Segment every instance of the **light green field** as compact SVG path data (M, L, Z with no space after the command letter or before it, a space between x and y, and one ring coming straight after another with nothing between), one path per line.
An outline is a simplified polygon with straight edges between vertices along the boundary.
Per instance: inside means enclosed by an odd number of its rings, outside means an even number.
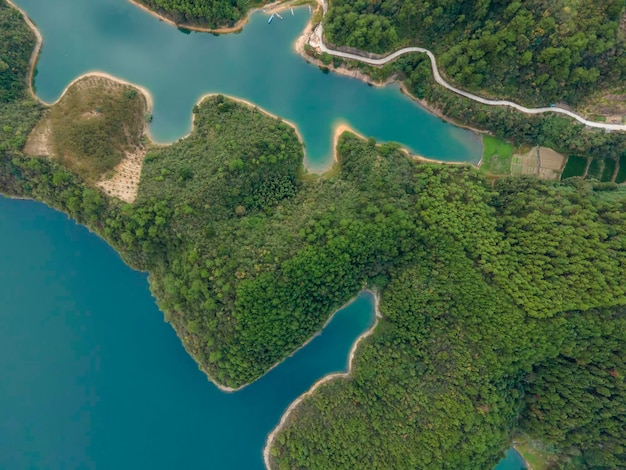
M495 175L506 175L510 174L511 166L511 161L513 153L513 146L504 141L494 137L485 135L483 138L483 157L480 167L481 171Z

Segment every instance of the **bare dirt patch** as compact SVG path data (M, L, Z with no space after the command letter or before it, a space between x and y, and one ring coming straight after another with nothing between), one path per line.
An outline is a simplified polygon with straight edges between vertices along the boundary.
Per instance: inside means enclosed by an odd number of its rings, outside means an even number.
M606 123L609 124L622 124L623 120L623 116L619 115L610 115L606 117Z
M146 148L140 148L135 152L127 155L113 170L109 178L106 176L100 181L96 183L96 186L103 190L107 195L112 196L129 203L133 203L137 196L143 162L146 152Z
M546 147L533 147L526 153L513 155L511 163L511 175L516 176L535 176L542 179L557 180L559 179L566 162L566 158L562 155L551 149Z
M539 171L539 178L546 179L558 180L564 168L566 161L565 156L547 147L539 147L538 151L540 164Z
M33 156L52 156L53 154L51 147L51 137L52 129L49 120L42 118L30 133L23 150L26 155Z

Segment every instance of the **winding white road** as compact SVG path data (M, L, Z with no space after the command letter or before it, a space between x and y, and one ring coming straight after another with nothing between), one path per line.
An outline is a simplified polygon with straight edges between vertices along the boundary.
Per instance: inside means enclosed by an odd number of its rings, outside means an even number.
M568 116L590 127L616 131L626 131L626 124L610 124L599 122L590 121L571 111L557 107L528 108L510 101L502 100L492 100L481 97L455 87L446 82L441 76L436 63L436 59L433 53L425 48L417 47L409 47L403 48L382 58L375 59L351 53L343 52L330 49L324 44L322 24L320 23L309 39L309 45L333 56L359 61L372 65L383 65L397 58L402 55L415 52L427 54L431 62L432 72L437 83L449 90L457 94L489 106L509 106L521 112L529 114L538 114L548 112L563 114ZM326 12L325 4L324 6L324 12Z

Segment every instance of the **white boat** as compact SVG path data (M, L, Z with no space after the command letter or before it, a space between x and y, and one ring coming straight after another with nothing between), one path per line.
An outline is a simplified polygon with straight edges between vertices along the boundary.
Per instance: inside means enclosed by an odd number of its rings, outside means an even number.
M291 8L291 13L293 17L294 15L294 11L292 6Z
M273 19L275 15L273 13L269 18L267 23L270 24Z
M278 18L282 20L283 18L279 13L275 13L275 14Z

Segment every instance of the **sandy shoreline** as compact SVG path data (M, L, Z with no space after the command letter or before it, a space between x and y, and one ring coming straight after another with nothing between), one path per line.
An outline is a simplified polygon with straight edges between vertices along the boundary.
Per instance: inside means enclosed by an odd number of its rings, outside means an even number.
M362 340L372 335L382 316L379 309L380 295L376 290L365 289L365 291L370 292L374 295L375 305L375 320L373 325L356 339L350 351L348 363L348 369L346 372L332 373L325 376L314 383L310 389L301 395L293 402L289 406L282 415L278 425L272 431L267 437L265 446L263 452L264 463L267 470L271 470L270 461L270 453L273 442L278 434L284 427L288 420L290 415L304 399L312 395L321 385L334 379L351 377L353 362L356 351Z
M526 460L522 454L518 449L516 446L515 442L512 446L515 451L519 454L523 461L526 466L526 470L533 470L533 468L531 464Z
M337 146L340 136L345 132L349 132L364 140L368 140L368 138L354 129L347 123L342 121L335 126L333 134L333 159L334 163L339 163L338 157ZM400 150L406 153L408 158L425 163L431 163L443 165L470 166L476 167L478 166L467 162L450 162L427 158L414 153L404 146L400 146ZM383 144L376 143L377 147Z
M50 107L56 104L63 98L70 88L82 79L94 76L104 78L136 89L141 92L146 100L147 112L152 113L153 107L153 99L151 94L146 88L139 85L114 76L103 71L96 70L87 72L73 79L64 89L60 96L53 102L47 102L41 99L35 92L33 86L33 80L36 66L43 42L43 37L38 29L26 13L11 0L6 0L9 5L19 11L26 23L36 36L37 41L29 62L29 69L27 77L27 87L32 97L37 101L47 107Z

